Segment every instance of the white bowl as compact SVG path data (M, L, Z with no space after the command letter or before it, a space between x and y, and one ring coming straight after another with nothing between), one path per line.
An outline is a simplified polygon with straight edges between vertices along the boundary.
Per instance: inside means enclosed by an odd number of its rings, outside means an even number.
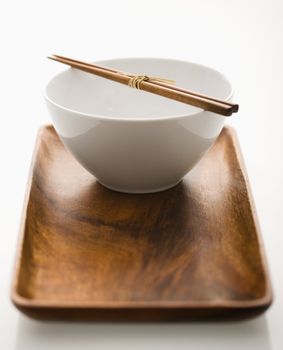
M46 87L45 96L47 106L57 132L63 142L81 164L103 185L113 190L130 193L145 193L165 190L177 184L194 166L213 143L221 131L225 117L143 91L139 90L74 69L67 69L53 78ZM208 67L188 62L169 59L149 58L127 58L96 62L102 65L119 69L127 72L158 76L176 80L176 85L230 101L232 94L232 86L222 74Z

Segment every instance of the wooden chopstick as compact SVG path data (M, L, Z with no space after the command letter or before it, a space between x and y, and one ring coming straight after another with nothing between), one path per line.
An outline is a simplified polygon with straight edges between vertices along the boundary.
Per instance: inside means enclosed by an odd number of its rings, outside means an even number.
M227 116L238 110L237 105L229 103L220 100L212 99L203 95L201 96L196 93L190 96L190 92L184 89L177 89L173 86L174 90L170 93L172 89L170 85L158 83L158 84L154 81L150 82L144 81L142 84L147 86L142 87L143 90L154 93L176 100L180 102L186 103L215 112L216 113L222 114ZM128 84L129 80L133 75L122 73L118 71L104 67L83 62L57 55L48 58L67 64L75 68L107 78L124 84ZM162 85L160 89L156 89L156 87L152 85ZM210 103L211 100L212 106L203 106Z
M237 112L238 110L238 105L228 101L224 101L207 95L195 92L194 91L178 87L175 86L170 84L166 84L158 81L154 81L155 84L166 87L170 87L170 88L181 92L188 93L192 95L201 97L212 100L217 102L224 103L233 107L233 112ZM58 55L54 55L52 56L71 61L76 63L85 64L89 66L95 67L99 67L112 72L119 73L119 71L103 66L98 66L92 63L88 63L81 61L65 57L65 56ZM127 75L132 77L134 75L126 73Z
M148 80L150 81L142 81L140 86L142 90L160 95L177 101L195 106L222 115L228 116L238 111L238 105L230 102L224 101L188 90L180 88L160 82ZM129 81L135 75L121 72L116 70L101 66L80 61L57 55L54 55L50 57L47 57L51 59L81 70L124 84L128 85Z

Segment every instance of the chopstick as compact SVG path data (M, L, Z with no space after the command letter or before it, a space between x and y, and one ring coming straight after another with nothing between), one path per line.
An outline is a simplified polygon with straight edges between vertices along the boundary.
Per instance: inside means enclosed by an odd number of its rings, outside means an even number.
M223 101L203 94L181 88L161 82L153 80L149 80L140 82L140 88L145 91L157 94L177 101L195 106L221 115L228 116L238 111L238 105L227 101ZM84 62L58 55L54 55L47 58L72 66L71 67L109 79L123 84L128 85L130 81L135 75L127 73L94 64Z
M177 87L173 85L169 84L165 84L161 82L155 81L154 82L155 84L166 87L170 87L170 88L181 92L188 93L192 95L201 97L212 100L217 102L224 103L233 107L233 112L237 112L238 110L238 105L230 102L228 101L224 101L210 96L192 91L187 89ZM98 66L92 63L88 63L81 61L69 58L59 55L54 55L52 56L67 60L77 63L83 64L94 67L98 67ZM119 71L103 66L99 66L99 67L112 72L119 73ZM132 74L124 73L125 74L132 77L133 76Z

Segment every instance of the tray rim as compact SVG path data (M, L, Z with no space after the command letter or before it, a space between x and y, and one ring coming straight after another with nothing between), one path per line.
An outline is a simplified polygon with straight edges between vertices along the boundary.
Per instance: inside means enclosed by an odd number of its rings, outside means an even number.
M242 300L220 300L214 301L204 300L184 301L186 300L174 301L167 300L139 301L105 301L93 300L80 301L74 300L62 301L33 299L21 296L17 290L21 264L25 234L25 225L27 217L27 210L30 197L33 175L38 152L44 130L53 128L56 133L56 131L52 124L44 124L38 130L29 170L21 217L12 278L12 283L10 293L10 298L13 304L19 309L39 309L93 309L140 309L200 309L204 310L221 309L252 309L261 308L266 309L273 303L273 294L269 270L267 264L267 259L263 244L263 240L253 196L243 156L235 129L231 126L225 125L222 131L225 130L231 138L237 161L242 171L247 190L247 193L251 209L251 214L255 225L255 229L257 236L261 261L265 278L266 290L265 294L261 298Z

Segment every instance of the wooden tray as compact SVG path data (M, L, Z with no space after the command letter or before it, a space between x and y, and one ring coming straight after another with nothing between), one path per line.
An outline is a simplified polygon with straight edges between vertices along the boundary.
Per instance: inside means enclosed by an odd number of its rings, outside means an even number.
M271 304L272 294L253 204L242 159L234 132L229 128L224 128L216 143L191 173L178 185L172 189L155 194L135 195L118 193L104 188L86 171L81 167L64 147L51 126L44 126L40 130L35 150L25 202L17 257L12 290L12 300L16 307L29 316L42 319L94 320L100 321L126 320L181 320L219 318L246 318L261 313Z

